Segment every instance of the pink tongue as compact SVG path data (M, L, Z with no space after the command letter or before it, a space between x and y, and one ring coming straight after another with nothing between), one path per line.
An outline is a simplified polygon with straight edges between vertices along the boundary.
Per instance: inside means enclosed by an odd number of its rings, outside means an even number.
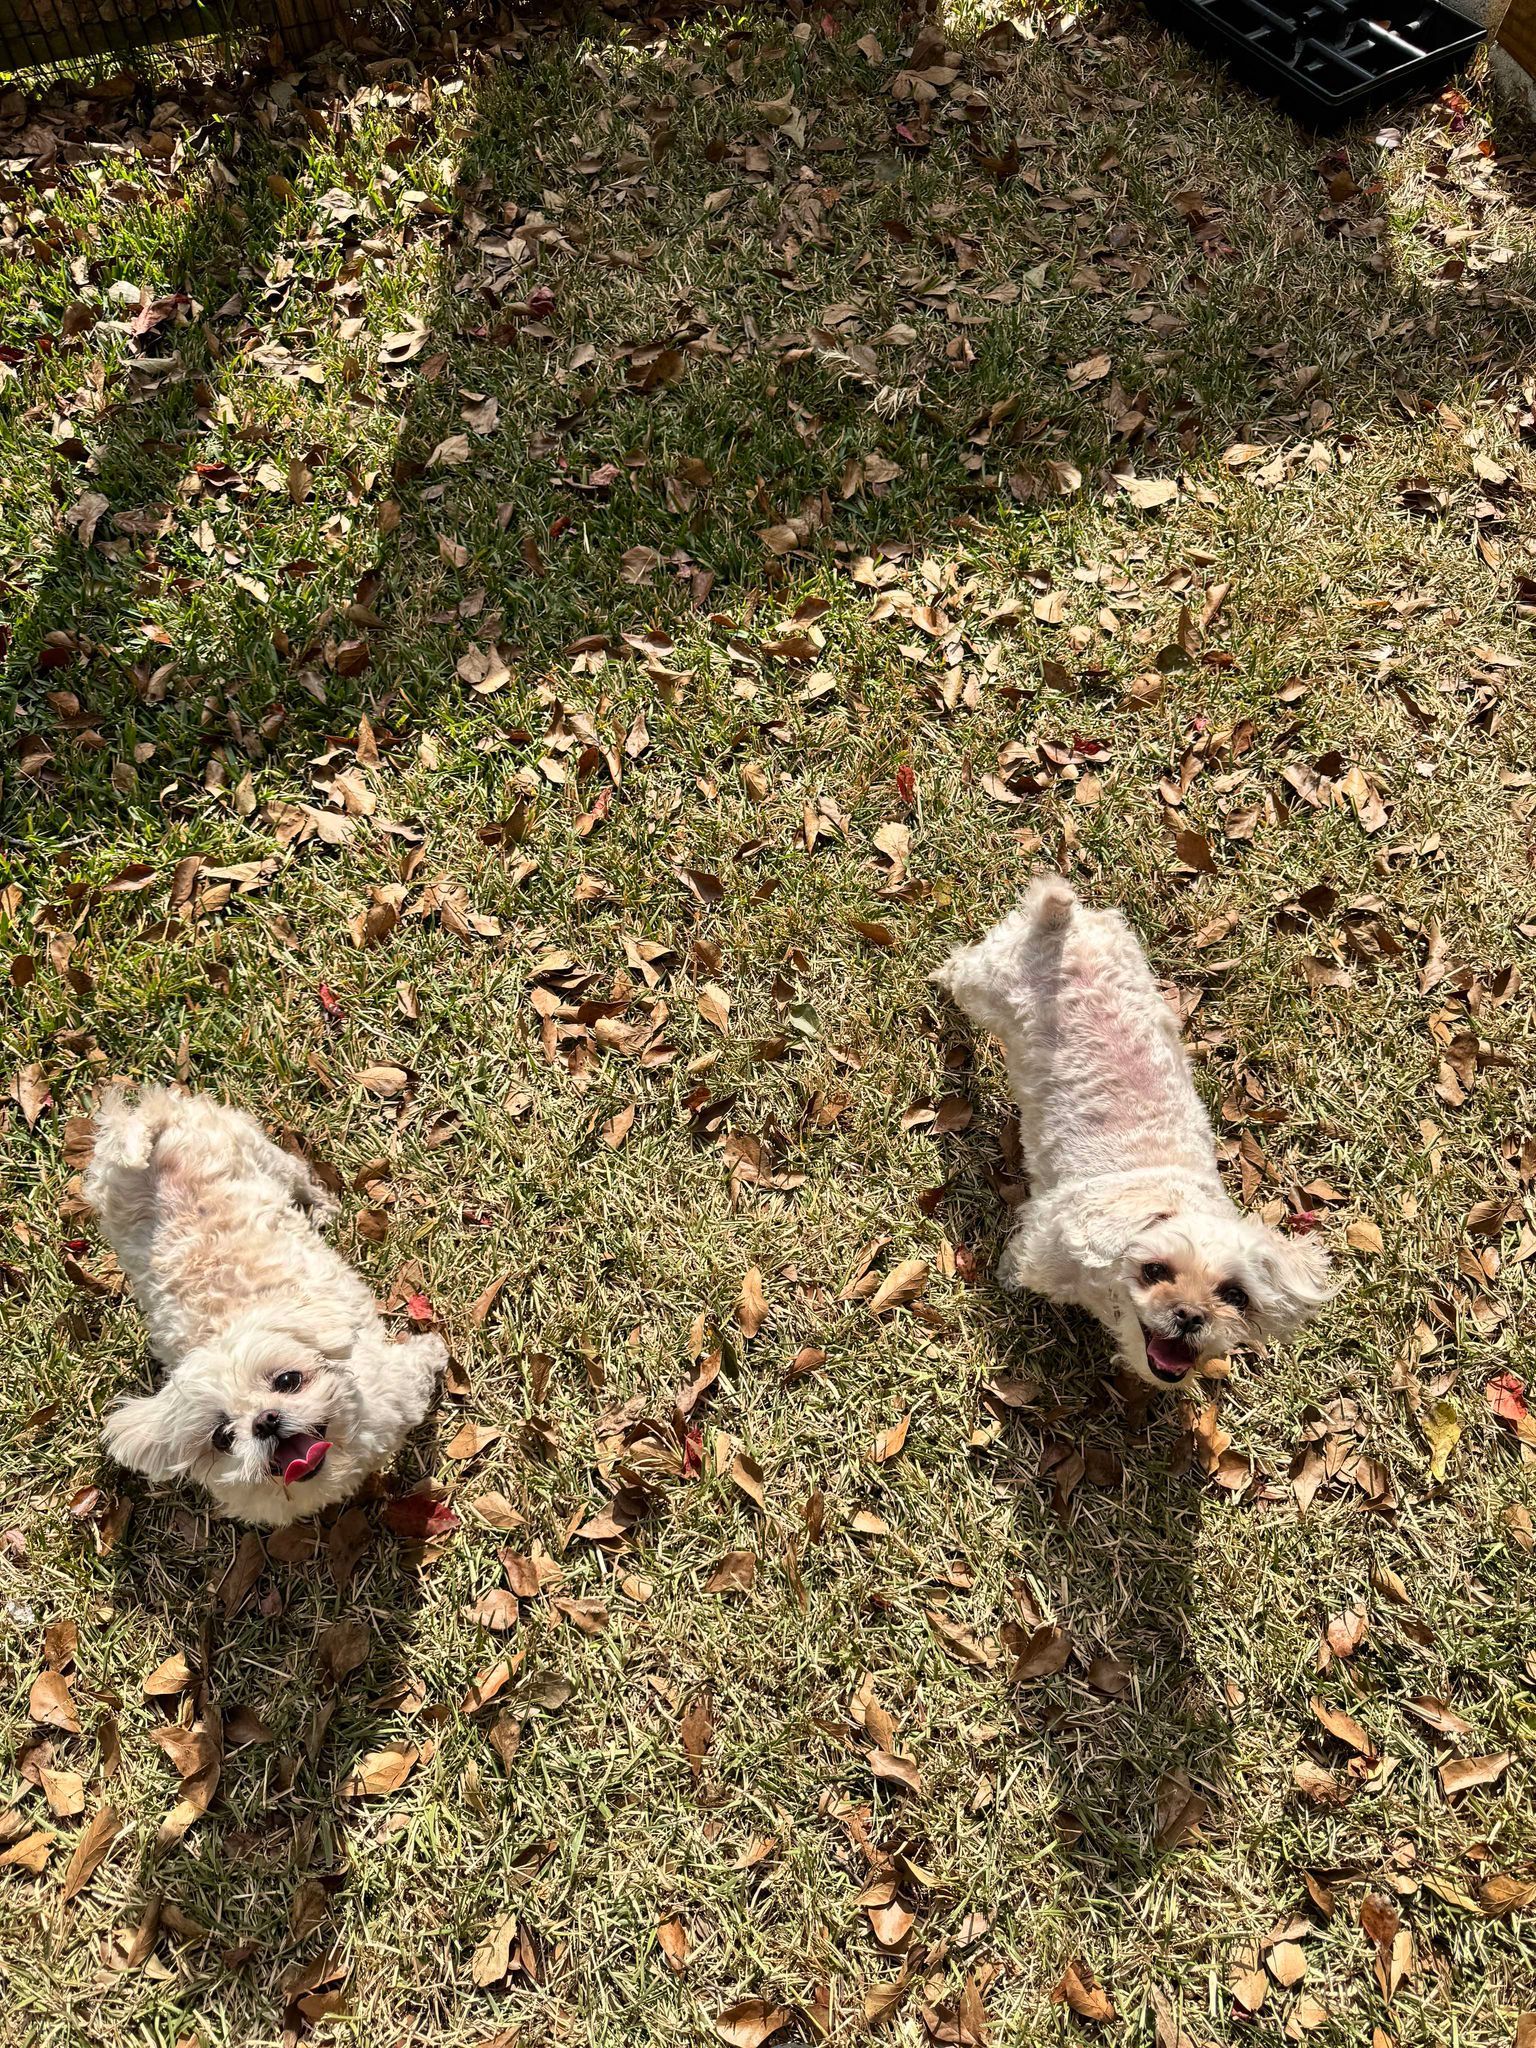
M1192 1347L1184 1340L1153 1336L1148 1339L1147 1346L1148 1354L1155 1366L1165 1371L1184 1373L1195 1363L1195 1355Z
M325 1439L305 1432L298 1432L282 1439L278 1447L284 1485L291 1485L306 1478L319 1468L332 1445Z

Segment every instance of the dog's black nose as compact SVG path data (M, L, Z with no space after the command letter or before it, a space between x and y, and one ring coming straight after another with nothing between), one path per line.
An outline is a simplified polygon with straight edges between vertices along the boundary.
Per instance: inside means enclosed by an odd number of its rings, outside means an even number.
M1180 1306L1173 1310L1172 1315L1176 1328L1176 1334L1182 1337L1189 1337L1197 1334L1204 1326L1206 1320L1203 1312L1197 1309Z
M252 1425L252 1436L259 1440L270 1440L280 1435L281 1419L277 1411L267 1411L256 1418Z

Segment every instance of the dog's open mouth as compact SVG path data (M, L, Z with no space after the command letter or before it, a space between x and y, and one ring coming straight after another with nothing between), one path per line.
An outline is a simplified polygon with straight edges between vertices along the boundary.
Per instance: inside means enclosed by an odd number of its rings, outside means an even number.
M331 1445L327 1439L311 1432L297 1431L278 1438L274 1444L270 1462L273 1476L279 1478L285 1486L290 1486L315 1476L321 1469Z
M1198 1363L1198 1354L1194 1346L1183 1338L1158 1335L1143 1328L1148 1364L1154 1375L1165 1383L1173 1384L1183 1379Z

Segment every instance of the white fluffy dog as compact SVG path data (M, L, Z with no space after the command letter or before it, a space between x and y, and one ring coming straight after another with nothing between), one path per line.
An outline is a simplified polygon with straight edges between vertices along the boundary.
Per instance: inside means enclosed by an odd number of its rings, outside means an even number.
M999 1263L1002 1282L1088 1309L1111 1332L1125 1366L1151 1385L1176 1387L1205 1362L1243 1344L1293 1331L1333 1293L1326 1255L1310 1238L1288 1239L1236 1209L1221 1186L1209 1122L1195 1090L1175 1018L1161 997L1137 940L1120 912L1087 910L1060 876L1034 881L1020 905L979 942L956 951L933 977L971 1018L1002 1040L1032 1189Z
M235 1519L276 1527L343 1500L389 1460L426 1412L447 1351L435 1334L390 1341L369 1287L320 1236L316 1227L333 1206L306 1164L271 1143L251 1116L207 1098L151 1086L134 1102L114 1091L99 1111L93 1155L83 1189L134 1290L154 1352L170 1371L157 1393L117 1403L107 1414L103 1441L117 1461L154 1479L193 1477Z

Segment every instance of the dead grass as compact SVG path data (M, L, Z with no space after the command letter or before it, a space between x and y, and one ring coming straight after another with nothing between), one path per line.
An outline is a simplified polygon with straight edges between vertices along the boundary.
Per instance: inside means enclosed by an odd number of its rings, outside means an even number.
M49 112L9 143L0 442L16 739L6 771L14 1093L3 1160L10 1387L3 1458L8 1843L42 1866L0 1871L11 2026L25 2042L275 2042L286 2030L385 2043L756 2041L780 2012L784 2038L1203 2044L1263 2038L1503 2048L1532 1997L1531 1888L1531 1451L1488 1408L1486 1382L1524 1369L1529 1219L1531 164L1479 99L1422 107L1327 146L1304 138L1133 16L952 22L957 65L879 11L515 33L464 65L270 84L249 104L163 103L153 148L111 110ZM463 1375L383 1498L297 1554L257 1550L187 1497L126 1490L96 1450L101 1407L148 1374L140 1330L74 1200L78 1118L108 1075L175 1075L248 1103L334 1168L348 1194L342 1240L398 1308L425 1292ZM1181 1007L1236 1185L1252 1203L1320 1213L1353 1286L1293 1353L1241 1365L1202 1416L1125 1407L1091 1327L993 1286L1013 1161L1000 1066L926 988L926 969L1048 861L1128 908ZM226 1740L211 1810L157 1852L177 1784L152 1731L197 1717ZM930 1268L916 1302L876 1317L856 1285L911 1258ZM65 1900L75 1845L103 1806L121 1823L97 1871ZM416 1753L396 1791L349 1794L362 1760L394 1743ZM33 1685L52 1654L81 1732L35 1723ZM1445 1764L1509 1753L1493 1782L1447 1797ZM1443 1402L1462 1431L1436 1484L1425 1432ZM366 1661L333 1680L336 1626L366 1624ZM517 1628L482 1623L506 1551ZM1370 1633L1347 1660L1321 1646L1354 1607ZM143 1678L179 1651L186 1688L146 1700ZM748 1339L736 1306L755 1266L767 1316ZM422 1542L421 1482L458 1516Z

